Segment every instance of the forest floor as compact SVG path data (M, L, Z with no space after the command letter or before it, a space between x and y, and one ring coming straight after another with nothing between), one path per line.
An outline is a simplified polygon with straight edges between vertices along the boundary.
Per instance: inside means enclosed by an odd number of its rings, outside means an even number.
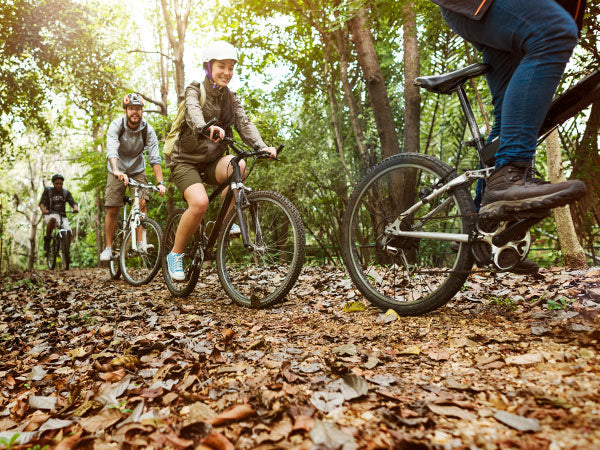
M480 273L471 276L464 289L444 308L421 317L397 317L374 308L354 289L344 271L336 267L306 267L287 301L267 310L243 309L226 298L215 276L204 277L189 299L172 299L159 277L148 285L134 289L121 280L109 280L107 270L44 271L2 276L0 291L0 448L26 449L119 448L273 449L277 448L318 449L440 448L525 449L600 448L600 269L575 272L544 268L537 276ZM358 301L366 307L361 311L344 311L345 304Z

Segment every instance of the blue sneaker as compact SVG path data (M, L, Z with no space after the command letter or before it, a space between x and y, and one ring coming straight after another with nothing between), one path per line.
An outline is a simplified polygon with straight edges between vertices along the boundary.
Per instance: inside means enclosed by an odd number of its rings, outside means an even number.
M229 234L232 236L239 235L241 234L241 230L238 224L233 224L230 229Z
M167 256L167 261L169 274L172 279L176 281L182 281L186 279L186 275L183 269L183 261L182 261L184 254L179 254L171 252Z

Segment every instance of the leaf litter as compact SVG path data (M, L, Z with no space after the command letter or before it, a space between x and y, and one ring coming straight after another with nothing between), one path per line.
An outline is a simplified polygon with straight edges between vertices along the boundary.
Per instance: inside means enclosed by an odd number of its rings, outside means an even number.
M568 274L557 269L543 270L535 277L477 272L446 307L422 317L403 317L371 307L338 267L306 267L287 301L270 310L242 309L226 299L215 272L203 272L202 285L186 300L171 299L159 279L135 289L120 281L109 281L107 271L96 269L7 275L0 290L0 447L115 448L233 449L310 448L520 448L592 448L600 445L599 316L600 270Z

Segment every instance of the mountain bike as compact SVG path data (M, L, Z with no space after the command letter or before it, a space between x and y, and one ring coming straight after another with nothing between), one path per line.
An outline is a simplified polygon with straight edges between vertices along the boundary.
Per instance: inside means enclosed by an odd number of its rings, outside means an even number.
M159 191L158 187L151 184L142 184L130 178L129 184L132 188L134 199L124 196L124 203L122 219L118 223L113 244L113 254L109 264L110 278L117 279L122 274L125 281L130 285L138 286L148 283L153 279L160 268L160 261L162 237L162 229L158 223L141 212L139 204L139 189L149 189L155 191ZM131 211L127 214L127 205L131 206Z
M48 251L46 253L46 261L49 269L55 269L57 261L57 257L61 255L61 264L64 269L68 270L70 266L70 244L68 236L68 230L63 227L63 216L59 214L59 221L55 226L52 232Z
M463 86L467 80L488 72L489 65L474 64L447 74L416 78L415 84L432 92L443 94L457 93L473 139L465 144L477 148L480 169L467 170L459 175L457 169L432 156L418 153L401 153L386 159L370 169L356 187L349 201L343 224L342 256L355 287L373 304L384 309L391 308L401 315L422 314L439 308L451 299L463 285L472 271L474 263L487 270L507 271L526 258L531 246L530 228L550 214L548 210L530 211L507 221L480 219L469 189L476 180L489 177L494 168L494 157L499 146L499 138L485 145ZM554 129L600 97L600 71L596 71L555 99L550 108L539 134L539 143Z
M234 171L227 181L216 188L209 196L209 204L218 198L225 188L229 187L215 221L203 220L184 250L183 265L187 277L182 281L173 280L169 274L166 257L173 247L177 227L185 210L179 208L169 219L165 229L163 247L163 274L169 291L176 297L186 297L194 290L204 262L215 260L219 280L226 293L233 301L242 306L256 308L268 307L284 298L296 282L304 262L305 254L305 231L299 212L289 200L279 193L271 191L253 191L244 184L239 163L242 159L255 158L248 172L249 177L257 160L269 156L268 152L259 150L226 137L223 141L235 154L230 163ZM240 227L241 235L230 234L230 230L235 223ZM233 199L234 205L229 209Z

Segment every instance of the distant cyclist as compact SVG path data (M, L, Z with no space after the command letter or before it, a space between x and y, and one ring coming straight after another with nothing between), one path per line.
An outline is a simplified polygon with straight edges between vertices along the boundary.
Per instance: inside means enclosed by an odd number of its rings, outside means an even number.
M60 219L62 218L62 228L67 229L68 242L70 246L72 234L66 214L66 203L69 203L74 212L78 214L79 210L77 203L74 200L72 195L68 190L63 187L64 179L63 175L58 173L53 175L51 179L53 187L46 187L39 202L39 206L44 216L44 221L46 224L46 233L44 239L44 251L48 253L53 229L61 223Z
M124 116L117 118L110 124L107 134L107 146L108 172L105 196L105 205L106 211L105 224L106 246L100 255L100 261L109 261L112 256L112 246L117 223L118 214L123 202L126 188L130 178L144 184L148 183L145 173L146 162L143 154L145 149L150 164L154 170L161 196L166 193L161 166L161 157L158 150L158 141L153 127L142 118L144 101L138 93L129 93L123 99ZM147 191L141 190L140 211L146 213L146 202L149 198ZM138 250L142 244L138 242Z
M538 215L544 211L573 202L586 194L586 188L583 182L575 180L552 184L535 177L532 166L538 134L566 65L576 44L585 6L585 0L431 0L442 7L443 17L452 29L482 52L483 62L492 66L486 77L492 94L494 109L494 125L487 142L499 136L500 145L495 158L495 170L488 179L481 203L480 216L484 218L507 220L516 216ZM537 264L525 259L516 269L529 273L537 271ZM479 208L479 198L475 201Z

